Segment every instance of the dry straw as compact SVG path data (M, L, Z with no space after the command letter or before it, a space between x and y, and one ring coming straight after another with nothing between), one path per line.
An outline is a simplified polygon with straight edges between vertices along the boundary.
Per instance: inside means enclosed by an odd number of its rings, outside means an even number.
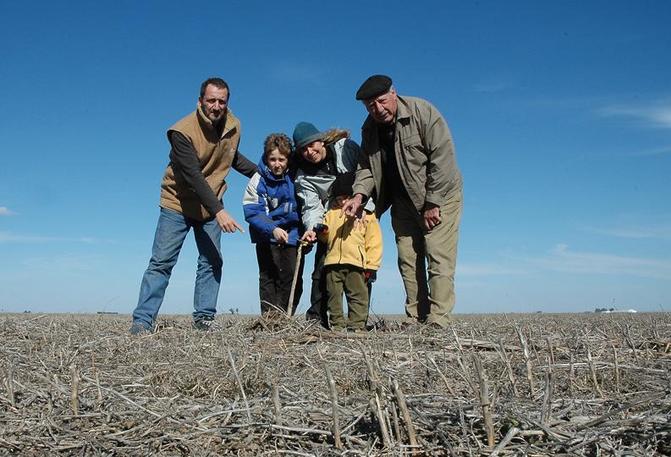
M671 454L671 316L662 313L653 315L556 315L458 316L450 328L442 330L420 326L404 328L390 320L379 322L374 332L347 334L323 331L299 319L279 316L269 319L222 316L217 319L218 328L208 334L191 329L188 317L162 317L156 332L138 337L128 336L128 316L44 315L2 315L0 328L0 455L76 455L80 456L207 455L253 456L272 455L324 456L333 455L389 456L492 455L618 455L651 456Z

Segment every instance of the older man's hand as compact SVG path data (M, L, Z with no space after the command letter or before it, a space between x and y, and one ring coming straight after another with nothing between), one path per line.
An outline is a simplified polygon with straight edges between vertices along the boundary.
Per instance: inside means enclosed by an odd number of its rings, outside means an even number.
M362 206L363 198L363 194L357 193L351 198L347 200L344 204L342 208L342 214L348 217L356 217L360 219L362 217L363 209L363 204Z
M437 226L442 222L440 211L440 207L436 206L430 206L425 209L423 215L425 227L427 231L430 231Z

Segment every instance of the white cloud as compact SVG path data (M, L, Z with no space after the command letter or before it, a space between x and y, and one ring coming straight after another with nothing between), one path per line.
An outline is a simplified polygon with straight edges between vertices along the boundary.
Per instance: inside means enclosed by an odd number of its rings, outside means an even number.
M558 272L574 274L622 275L658 279L671 279L671 261L653 258L633 257L586 251L574 251L564 244L558 244L545 255L527 256L511 253L504 254L500 261L495 260L487 263L458 263L456 273L461 285L464 280L471 282L488 281L496 277L521 277L535 273L552 272ZM665 237L671 236L671 227L668 231L652 232L644 229L614 230L607 232L615 236L640 237L646 236Z
M294 83L313 82L317 82L323 77L323 71L320 66L312 63L300 63L280 62L272 68L272 75L277 79L284 82Z
M39 243L53 241L57 240L57 238L41 236L27 235L23 235L15 234L8 232L0 232L0 243Z
M665 146L667 147L662 147L651 149L638 151L629 155L637 157L654 156L671 154L671 146Z
M671 239L671 225L659 225L655 226L639 226L617 227L604 228L594 227L587 227L586 230L594 233L622 238L641 239Z
M460 276L469 277L503 276L506 275L523 275L529 272L521 268L516 268L494 263L457 263L456 274Z
M51 272L58 271L60 275L68 276L84 272L94 271L100 268L100 259L94 256L86 255L63 254L54 256L44 257L34 257L21 260L21 265L25 271L33 272L49 271Z
M658 103L646 106L640 105L632 105L628 106L624 105L615 105L602 108L597 112L602 116L609 117L622 117L629 118L648 126L668 129L671 128L671 105Z
M15 214L14 212L3 206L4 207L0 207L0 216L10 216Z
M559 244L545 257L523 259L530 264L545 269L570 273L626 275L659 279L671 279L671 261L646 258L631 257L600 253L572 251L564 244Z
M71 242L91 244L100 243L109 243L112 241L106 240L108 241L89 237L70 238L64 237L58 237L38 235L28 235L16 234L9 232L0 232L0 243L22 243L31 244L57 242Z
M506 81L486 81L484 82L477 83L473 85L475 92L488 93L494 93L503 91L508 89L512 87L512 84Z

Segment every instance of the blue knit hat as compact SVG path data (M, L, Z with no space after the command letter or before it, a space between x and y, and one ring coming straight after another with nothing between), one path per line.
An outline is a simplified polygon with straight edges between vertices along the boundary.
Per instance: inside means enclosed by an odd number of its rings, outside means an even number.
M293 133L293 140L296 150L299 150L313 142L319 140L323 140L324 133L319 131L314 125L308 122L299 122L296 126Z

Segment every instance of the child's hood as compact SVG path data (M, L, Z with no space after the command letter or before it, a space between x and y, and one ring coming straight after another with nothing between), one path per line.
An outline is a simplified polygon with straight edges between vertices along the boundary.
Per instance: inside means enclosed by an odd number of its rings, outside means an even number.
M261 176L267 181L281 182L286 180L287 172L285 171L282 176L275 176L264 161L264 157L262 156L258 164L258 171Z

